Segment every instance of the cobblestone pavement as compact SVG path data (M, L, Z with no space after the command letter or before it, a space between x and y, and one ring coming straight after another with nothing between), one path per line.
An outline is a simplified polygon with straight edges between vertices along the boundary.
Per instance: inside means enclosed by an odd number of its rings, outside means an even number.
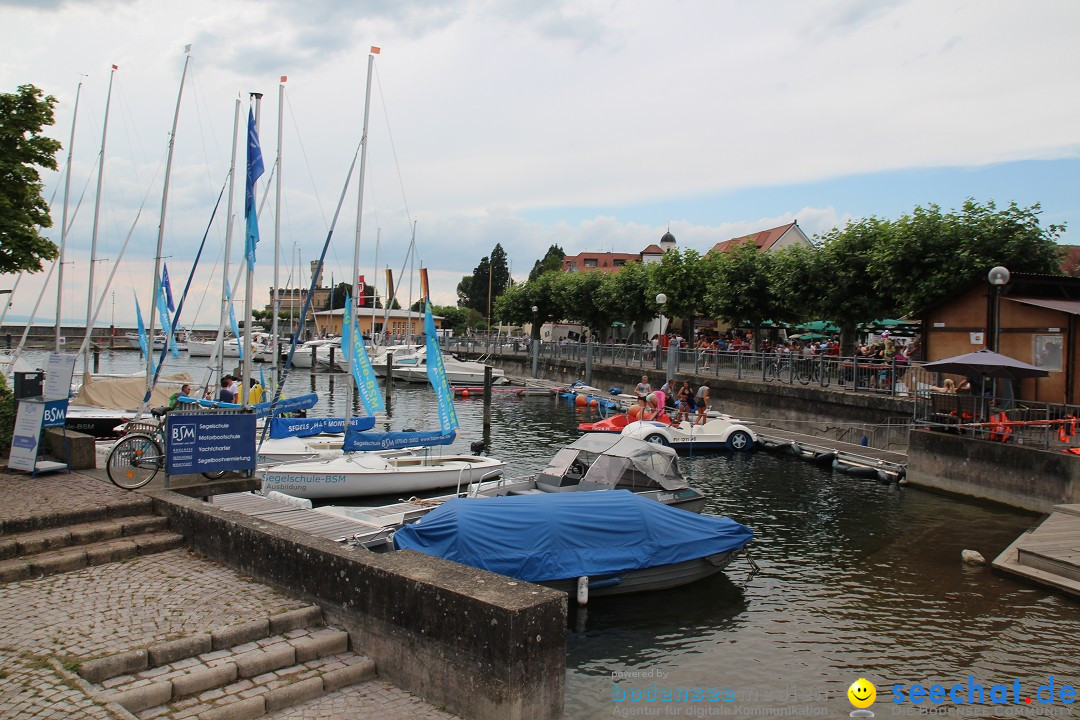
M116 716L85 694L69 673L79 662L225 626L259 619L308 605L224 567L181 549L61 574L0 585L0 719L111 718ZM0 473L0 520L131 499L133 494L98 479L75 473L37 477ZM350 718L376 716L388 720L399 718L454 718L378 678L269 715L275 718Z

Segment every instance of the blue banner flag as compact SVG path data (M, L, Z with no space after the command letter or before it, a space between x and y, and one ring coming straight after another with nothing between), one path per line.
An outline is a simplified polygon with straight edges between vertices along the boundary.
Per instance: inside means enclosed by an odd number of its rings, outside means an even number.
M379 390L377 379L365 347L362 334L359 330L358 319L350 297L346 294L345 321L342 336L342 346L367 415L372 415L385 409L383 397Z
M346 435L343 447L344 452L389 450L438 445L451 445L456 437L456 432L452 430L445 433L436 431L426 432L353 433L351 426Z
M249 108L245 211L246 228L245 247L245 258L248 264L249 271L253 270L255 259L255 251L259 238L258 222L254 188L255 183L264 171L264 165L253 113Z
M167 264L163 264L162 281L161 283L166 295L168 312L175 312L176 308L175 307L167 268Z
M143 319L140 306L137 297L136 293L135 298L137 322L138 339L142 356L145 360L148 354L147 333Z
M157 301L157 307L158 313L161 319L162 329L167 342L169 343L170 349L174 358L179 357L179 351L172 336L172 327L164 284L159 289Z
M448 382L432 314L430 301L425 301L426 371L430 382L436 394L440 425L444 433L449 432L458 427L459 423L453 403L453 396Z
M307 437L327 433L342 433L345 428L345 422L343 417L285 418L276 417L271 420L269 435L274 439L288 437ZM356 416L351 418L349 423L350 431L360 432L372 429L375 425L376 419L370 416L366 417Z
M236 320L228 283L226 281L225 286L225 293L228 310L228 314L232 330L238 341L239 355L239 359L243 362L243 345Z

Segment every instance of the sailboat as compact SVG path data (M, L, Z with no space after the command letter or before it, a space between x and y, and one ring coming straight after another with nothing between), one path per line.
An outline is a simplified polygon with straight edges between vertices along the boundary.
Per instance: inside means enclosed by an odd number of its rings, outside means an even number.
M384 433L356 432L350 423L351 406L346 405L344 455L327 460L283 464L263 470L262 492L276 491L307 499L375 495L402 492L417 492L492 479L501 476L506 464L494 458L474 455L434 455L429 452L402 454L398 452L420 446L449 445L455 440L458 422L432 318L426 272L421 270L422 293L425 299L425 328L428 351L433 360L426 370L437 396L441 430L434 432L396 432ZM355 382L369 415L382 406L374 374L360 334L353 299L347 298L344 316L342 348L349 361L349 381ZM368 61L368 82L363 126L356 236L352 277L358 279L360 224L362 214L364 169L368 134L368 121L373 63L377 48L373 48ZM354 287L353 297L357 297L358 283Z

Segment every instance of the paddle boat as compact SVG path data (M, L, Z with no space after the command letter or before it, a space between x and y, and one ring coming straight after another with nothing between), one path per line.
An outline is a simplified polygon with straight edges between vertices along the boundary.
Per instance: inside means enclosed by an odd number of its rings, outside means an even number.
M676 424L670 424L649 420L629 423L622 429L622 435L651 443L669 446L680 452L690 452L696 450L719 450L748 451L753 450L758 440L756 433L744 422L728 415L722 414L699 425L686 421Z
M398 529L386 542L386 549L412 550L528 582L541 584L576 595L580 605L592 597L667 589L699 580L722 571L752 541L753 531L729 518L691 513L654 502L622 489L608 492L538 494L501 498L453 498L414 522Z

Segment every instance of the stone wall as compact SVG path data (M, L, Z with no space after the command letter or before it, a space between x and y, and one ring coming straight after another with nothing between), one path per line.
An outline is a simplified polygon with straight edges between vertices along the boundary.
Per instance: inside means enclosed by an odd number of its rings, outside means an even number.
M988 500L1040 513L1049 513L1055 504L1080 503L1080 464L1075 456L1016 445L977 440L960 435L928 430L915 430L910 433L907 479L911 484L929 489Z
M153 493L156 513L170 517L172 528L186 537L193 550L261 581L319 604L333 621L348 630L359 650L375 660L379 674L421 698L461 716L475 719L524 720L562 717L564 691L567 596L561 592L520 582L411 551L381 554L347 546L233 512L229 512L179 494L164 491Z

